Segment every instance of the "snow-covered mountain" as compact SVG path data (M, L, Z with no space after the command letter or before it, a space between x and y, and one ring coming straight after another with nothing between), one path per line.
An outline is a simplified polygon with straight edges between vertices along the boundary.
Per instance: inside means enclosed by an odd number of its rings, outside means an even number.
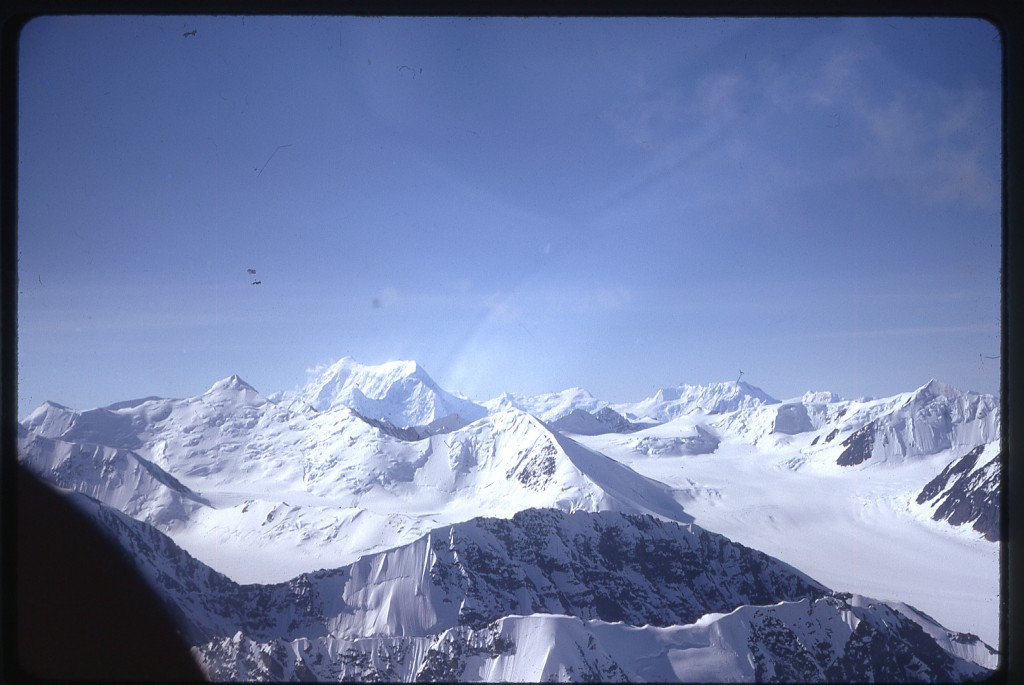
M79 492L111 506L134 518L160 526L171 527L186 522L197 509L210 506L208 502L159 467L129 450L95 444L49 439L18 425L19 452L23 464L55 486Z
M486 409L470 400L456 396L440 388L421 366L413 361L397 361L374 365L363 365L348 357L344 357L325 369L298 392L297 398L320 412L344 405L366 417L386 420L398 427L421 426L455 414L469 421L477 419L486 414Z
M636 404L611 406L578 389L529 398L507 395L479 405L441 390L418 365L402 362L371 367L341 359L298 394L264 395L235 375L224 379L197 396L180 399L149 397L82 411L47 402L24 418L19 429L19 459L54 485L82 493L168 535L191 555L240 583L281 584L317 569L345 567L482 515L511 522L524 509L652 516L668 525L695 523L780 558L835 586L866 595L904 602L910 601L951 626L976 632L994 644L998 615L998 549L990 542L999 531L999 400L931 382L914 391L879 399L846 400L823 391L779 402L749 385L679 386ZM309 636L305 644L327 671L303 661L293 638L253 633L210 633L211 651L280 664L283 673L334 674L340 648L366 673L385 674L380 659L392 649L420 651L463 640L478 647L503 631L563 629L602 640L604 619L548 607L545 614L497 615L487 628L455 625L428 636L346 637ZM521 659L510 672L474 652L467 673L529 673ZM611 656L585 663L619 673L642 677ZM656 645L669 638L650 627L642 630ZM957 560L939 568L926 562L935 556ZM827 499L805 495L828 490Z
M933 380L915 391L900 397L898 406L890 407L883 403L885 409L874 419L871 410L856 412L854 418L871 418L841 443L845 448L836 461L841 466L853 466L869 460L886 461L931 454L957 447L973 447L998 440L1000 433L1000 415L998 401L993 396L962 392L951 386Z
M741 381L715 383L704 385L689 385L685 384L661 389L653 396L635 403L612 405L614 409L628 418L661 422L669 421L680 416L697 412L719 414L771 404L777 404L777 400L758 388Z
M581 435L598 435L608 433L632 433L649 427L654 424L634 422L630 421L610 407L604 407L592 413L582 409L575 409L549 424L552 429L562 433Z
M574 387L555 393L549 393L533 396L526 396L510 393L505 393L482 404L491 412L500 411L511 407L529 413L546 422L554 422L577 410L593 413L609 405L608 403L594 397L586 390Z
M442 682L674 682L952 682L980 679L992 672L974 663L943 651L919 626L887 605L854 594L755 607L745 606L725 615L712 615L687 625L666 627L642 626L550 614L505 617L478 629L460 626L429 637L371 638L343 641L327 638L257 642L240 633L204 645L198 660L214 679L417 681Z
M979 445L948 465L942 472L924 486L916 498L916 503L933 509L932 516L933 520L944 520L955 526L968 524L990 541L1000 540L1000 488L1002 464L1002 455L996 442L988 445Z
M509 520L482 518L433 531L411 544L366 557L349 566L306 574L276 585L239 585L195 560L157 530L76 493L68 495L127 549L145 578L161 592L206 673L214 680L351 680L427 681L588 679L755 680L956 681L984 676L995 663L995 653L976 637L949 631L910 607L833 592L785 564L695 526L666 523L648 516L527 509Z
M736 436L756 446L803 444L793 442L794 436L809 436L809 443L800 450L806 453L826 452L841 466L848 467L866 463L900 463L906 459L924 457L950 450L967 450L999 440L1001 427L999 399L993 396L961 391L952 386L932 380L914 391L877 399L844 400L830 392L810 392L799 398L771 403L751 403L733 410L702 417L701 412L680 414L682 425L702 425L718 436Z
M649 512L677 521L690 520L668 487L551 430L537 418L515 409L502 410L455 430L430 434L426 427L398 429L385 420L367 419L347 407L302 411L272 403L238 377L221 380L200 396L178 400L152 399L82 412L47 403L26 418L19 447L23 463L52 483L79 490L168 533L198 557L238 579L263 582L287 578L305 570L348 563L360 555L410 541L437 526L466 520L482 513L508 517L527 507L553 507L567 510ZM130 477L116 474L113 465L135 469ZM269 557L265 564L251 564L253 552Z
M205 393L184 399L150 398L82 411L46 403L26 417L22 424L33 434L70 443L94 444L119 449L132 450L186 484L193 482L203 489L224 485L239 487L267 481L288 482L301 472L300 450L288 438L292 428L309 423L307 416L272 403L236 375L214 383Z

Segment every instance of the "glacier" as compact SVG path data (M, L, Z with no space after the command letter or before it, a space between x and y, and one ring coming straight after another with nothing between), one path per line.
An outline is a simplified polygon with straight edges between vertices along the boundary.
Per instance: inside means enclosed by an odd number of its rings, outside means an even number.
M480 403L443 391L415 361L364 365L347 358L323 369L300 390L264 395L236 375L223 379L199 395L180 399L149 397L81 411L47 401L18 424L19 460L53 486L89 499L107 528L138 524L192 560L189 572L243 587L273 587L322 574L337 578L338 569L363 569L380 580L371 594L393 610L363 614L348 629L336 621L327 636L245 630L239 613L196 619L204 610L185 598L176 604L183 619L199 623L195 649L207 672L233 678L370 677L493 679L506 677L580 679L699 678L698 663L717 664L737 679L762 680L788 673L778 655L796 650L791 638L777 638L777 653L757 652L747 608L780 635L795 634L791 606L849 617L868 605L885 617L870 630L899 629L892 639L933 655L919 664L905 654L871 672L927 680L942 672L959 681L995 666L999 634L1000 406L997 397L965 392L933 380L913 391L886 398L847 400L823 390L780 401L746 382L673 387L634 404L610 404L578 388L531 398L508 394ZM675 614L669 626L588 610L559 585L564 600L504 599L493 587L488 600L499 608L476 619L449 606L415 604L431 583L402 587L415 573L392 577L375 563L422 570L431 564L417 545L471 522L486 520L488 529L531 519L530 511L558 524L542 535L558 552L538 552L550 565L572 556L572 546L553 542L593 517L635 517L684 530L715 531L731 544L762 551L800 576L808 572L819 594L734 597L720 606L702 598L699 611ZM634 634L643 644L666 645L666 630L683 642L660 653L657 669L647 671L615 654L614 646ZM551 658L516 659L501 649L527 642L528 631L555 631L564 649ZM849 644L800 657L807 679L837 674ZM496 553L489 565L542 587L531 560ZM739 620L744 638L717 643L710 636ZM953 668L918 631L957 661ZM937 567L927 561L937 555L956 561ZM857 634L866 645L881 637ZM653 570L635 571L636 583ZM804 495L827 490L827 499Z

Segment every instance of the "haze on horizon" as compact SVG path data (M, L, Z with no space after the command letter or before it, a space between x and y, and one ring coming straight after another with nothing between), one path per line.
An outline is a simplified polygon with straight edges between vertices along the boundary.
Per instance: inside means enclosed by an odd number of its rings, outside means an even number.
M1001 46L994 26L973 19L637 19L67 16L34 19L21 33L19 101L19 417L47 399L82 409L147 395L197 395L219 379L236 373L265 394L301 385L308 369L348 355L365 364L415 358L442 387L482 401L506 391L530 395L579 385L606 401L637 401L668 385L744 379L780 399L824 389L849 397L889 395L919 387L933 377L967 391L999 392L1001 209Z

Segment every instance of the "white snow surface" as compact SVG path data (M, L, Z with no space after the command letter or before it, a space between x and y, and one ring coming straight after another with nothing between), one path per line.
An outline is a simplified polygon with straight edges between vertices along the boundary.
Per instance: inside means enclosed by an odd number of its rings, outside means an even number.
M644 419L656 421L669 421L680 416L700 412L716 414L778 403L778 401L759 388L740 381L696 385L685 384L661 389L653 396L635 403L613 404L612 408L630 419Z
M480 405L440 390L418 365L406 361L367 367L342 358L287 403L274 404L235 375L215 384L205 394L183 399L146 398L81 412L48 402L23 419L19 440L22 460L51 480L59 472L65 483L162 530L199 559L240 582L276 582L307 571L349 564L363 555L411 542L437 527L483 515L507 518L528 507L640 512L699 525L778 558L831 587L913 605L952 630L973 632L993 646L998 646L999 548L970 529L935 521L914 499L925 483L976 445L997 443L1001 431L998 400L931 381L915 391L877 400L841 400L828 393L811 393L782 404L746 383L672 387L634 405L612 405L621 414L665 422L631 434L562 435L540 422L608 406L578 388L531 399L507 395ZM463 428L415 441L401 441L362 420L358 414L404 426L422 425L451 414L477 419ZM870 458L852 467L836 465L845 440L871 424L876 435ZM780 404L804 405L812 431L776 432ZM694 669L702 658L714 664L714 652L693 652L686 658ZM993 445L977 463L987 462L998 448ZM786 428L806 428L801 419Z
M756 674L750 651L755 625L784 624L802 645L827 650L833 659L842 654L847 640L862 620L897 618L893 610L919 621L929 634L943 631L906 607L854 595L845 607L829 600L783 602L770 606L743 606L727 614L709 614L691 624L662 627L649 625L639 626L557 614L509 615L482 629L450 628L432 637L381 638L339 638L332 635L312 640L303 637L290 642L290 650L275 650L285 655L281 676L291 679L301 661L317 664L336 658L339 653L363 652L377 668L387 667L395 679L408 681L420 676L427 652L452 654L457 670L448 676L460 682L617 682L755 682ZM220 641L219 656L232 655L228 662L267 662L274 645L251 640L240 634ZM959 676L965 680L984 674L969 658L959 664ZM995 658L986 652L979 663L989 669L995 666ZM211 655L194 649L205 666ZM364 673L356 669L347 676L357 678ZM771 669L761 677L772 678ZM769 661L767 670L778 665Z
M348 407L367 417L387 420L399 427L424 425L452 414L457 414L468 420L475 420L487 413L483 407L467 399L456 396L440 388L415 361L397 361L374 365L363 365L348 357L344 357L324 370L297 394L298 399L321 411L343 406Z
M567 416L577 409L591 413L605 407L609 404L594 397L586 390L575 387L555 393L549 393L533 396L527 396L510 393L505 393L482 404L491 412L499 411L512 407L531 414L546 422L552 422Z
M958 528L930 519L927 508L916 504L916 496L927 482L970 448L963 446L905 460L869 460L855 467L840 467L835 461L844 448L837 439L824 446L809 444L831 428L797 435L772 435L773 410L766 406L719 416L694 415L630 435L578 436L581 442L630 466L644 475L675 487L677 498L700 526L777 557L830 587L881 598L903 601L924 611L951 629L975 633L989 644L998 645L999 605L999 547L966 526ZM655 458L636 448L647 439L665 439L685 433L702 424L722 439L713 454L687 455L660 454Z
M112 410L107 408L58 416L53 406L44 409L48 420L29 424L59 434L47 436L25 428L24 461L52 481L55 459L44 454L43 445L56 444L61 454L84 449L67 436L88 433L91 438L101 438L93 425L113 426L107 450L167 473L204 504L171 515L160 507L173 494L159 482L120 479L103 485L106 471L95 459L87 463L93 471L68 484L159 528L196 557L239 582L279 582L311 569L339 567L365 554L413 541L433 528L483 515L509 517L525 508L542 507L589 511L612 510L653 514L679 521L690 521L668 486L645 478L620 463L553 432L535 417L510 407L452 432L412 442L399 440L367 423L345 405L323 411L297 411L270 402L239 378L233 377L220 381L202 395L182 400L154 399Z

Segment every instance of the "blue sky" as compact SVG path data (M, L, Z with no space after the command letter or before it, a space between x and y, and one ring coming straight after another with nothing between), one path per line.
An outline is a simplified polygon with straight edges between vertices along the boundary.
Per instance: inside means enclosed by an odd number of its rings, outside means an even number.
M1000 212L1000 43L997 31L984 21L957 19L428 19L305 17L52 17L33 20L21 34L19 162L19 416L48 399L82 409L145 395L188 396L235 372L266 393L299 386L310 368L348 354L365 363L415 358L445 387L482 400L506 390L530 394L580 386L609 401L638 400L667 385L743 378L780 398L825 388L849 397L886 395L915 388L935 377L965 389L998 393Z

